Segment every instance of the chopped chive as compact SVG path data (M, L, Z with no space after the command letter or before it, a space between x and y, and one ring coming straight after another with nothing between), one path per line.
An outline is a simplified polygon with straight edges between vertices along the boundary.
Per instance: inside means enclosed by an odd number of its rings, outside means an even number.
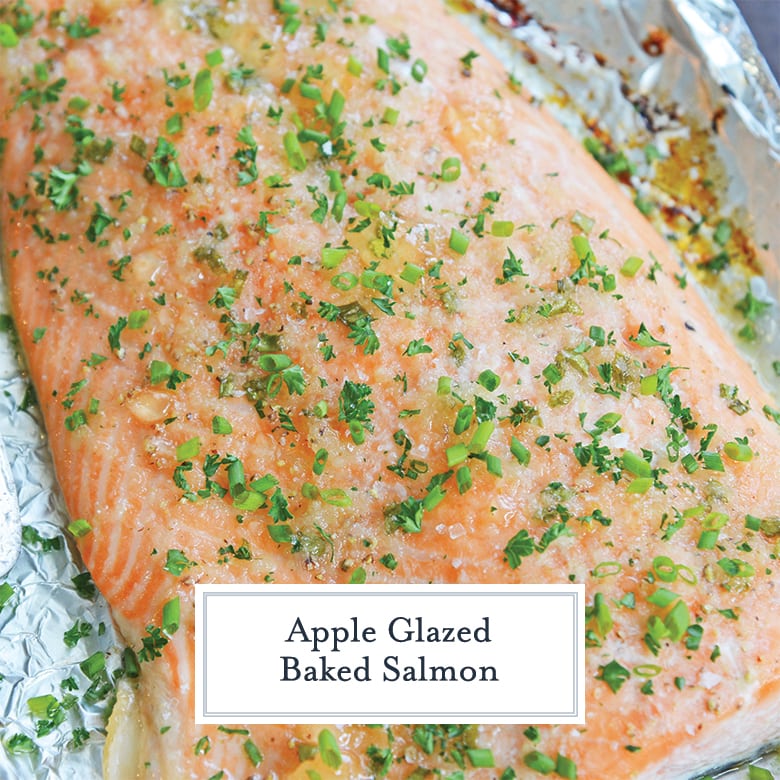
M334 90L328 105L327 113L327 117L330 124L335 124L340 118L346 103L345 95L338 90Z
M397 122L400 114L400 110L389 107L386 107L382 117L382 123L388 124L394 126Z
M440 176L441 180L448 182L456 181L461 176L461 162L459 158L455 157L449 157L442 162Z
M38 719L42 719L50 717L50 712L57 706L58 702L56 698L50 694L33 697L27 700L28 709L33 717Z
M304 143L313 142L320 146L324 144L329 140L327 134L323 132L310 128L304 128L297 134L298 141Z
M597 346L604 346L606 342L606 333L603 327L597 326L590 326L589 333L589 338L593 340Z
M105 669L105 654L101 651L97 651L80 663L79 667L84 674L90 679L93 679Z
M399 275L401 279L415 285L425 274L425 270L418 266L407 262Z
M8 602L13 595L15 591L13 587L8 582L3 582L0 586L0 610Z
M640 381L640 393L643 395L652 395L657 391L658 385L658 377L656 373L642 378Z
M335 195L331 212L334 218L338 222L340 222L343 216L343 211L347 202L347 196L346 191L340 190Z
M570 220L571 223L582 230L586 234L591 232L595 225L595 220L579 211L575 211Z
M302 23L301 19L293 15L285 17L285 19L282 28L283 33L293 36L297 31Z
M325 173L327 173L329 184L329 191L334 192L342 191L344 188L340 172L334 169L330 169Z
M613 626L612 616L609 608L603 595L599 592L594 594L593 613L593 617L595 617L600 636L604 637L610 632Z
M682 581L693 585L697 583L698 579L695 573L686 565L682 564L678 564L677 568L677 572L679 577Z
M643 264L643 259L636 256L629 256L620 269L621 274L627 277L634 277Z
M340 507L348 507L352 505L352 499L343 489L337 488L329 488L320 490L320 496L321 500L330 505Z
M500 458L491 454L487 454L485 459L486 469L491 475L498 477L503 477L503 472L502 463Z
M193 87L194 91L194 107L196 111L200 112L205 110L209 105L212 99L213 93L213 83L210 69L206 68L199 71L195 78Z
M464 443L458 443L446 449L447 464L450 468L466 460L470 452Z
M755 575L755 571L754 567L744 561L737 559L723 558L716 562L720 568L730 577L736 577L749 578Z
M527 465L530 461L530 452L518 439L513 436L511 440L510 449L512 454L521 465Z
M168 118L165 125L166 131L169 135L174 135L182 131L183 127L183 122L181 114L177 112Z
M672 559L667 556L656 556L652 562L652 569L656 578L665 582L673 582L677 577L677 567Z
M591 573L595 578L602 578L615 575L622 571L622 564L617 561L604 561L606 562L601 562L595 566Z
M127 327L131 329L141 329L149 319L150 311L146 309L139 310L135 310L130 312L127 319Z
M422 60L418 58L412 63L411 72L412 77L418 82L422 82L427 74L428 70L427 64Z
M701 459L705 469L721 472L726 472L720 456L718 453L710 452L703 452L701 455Z
M390 73L390 67L389 54L386 50L379 47L377 50L377 67L385 73L388 74Z
M224 435L232 433L233 429L232 424L225 418L216 414L212 419L212 433L220 435Z
M258 357L258 366L264 371L271 373L282 371L288 368L292 365L292 359L288 356L284 354L264 354Z
M75 96L69 100L68 105L68 109L75 112L80 112L85 110L90 104L89 100L80 96Z
M349 420L348 426L354 443L361 444L365 441L365 431L361 422L357 420Z
M210 738L207 736L202 736L197 742L194 747L194 754L197 756L206 754L210 751L211 747Z
M333 277L330 282L333 287L342 291L347 291L353 289L358 283L358 279L356 275L349 272L343 272L345 273L340 273Z
M720 220L713 233L713 240L720 246L724 246L732 236L732 229L730 223L726 220Z
M299 85L299 90L302 97L319 102L322 102L322 94L320 88L315 84L309 82L303 81Z
M133 135L129 144L129 147L131 151L140 156L145 158L147 151L147 145L144 139L137 135Z
M471 424L474 410L472 406L468 405L461 408L457 413L453 430L456 435L466 431ZM443 377L443 379L448 379L448 377Z
M92 527L87 520L82 518L83 519L76 519L68 525L67 529L75 538L81 538L87 535L92 531Z
M496 220L491 224L491 235L498 237L510 237L514 231L514 224L512 221Z
M176 451L176 459L180 461L190 460L198 455L200 451L201 442L199 437L195 436L188 440L177 446Z
M294 170L299 171L303 171L308 165L296 133L292 131L288 131L283 137L283 144L287 157L289 163Z
M556 767L556 762L551 758L545 754L538 751L533 751L524 756L524 763L531 769L544 775L548 775L554 771Z
M655 677L663 671L661 666L653 664L641 664L633 668L633 673L638 676L648 678Z
M468 446L469 450L474 453L482 452L485 448L489 439L495 428L494 422L487 420L480 422Z
M636 478L632 480L626 488L626 492L630 494L644 494L652 487L654 482L653 478L647 477L649 478Z
M556 759L556 764L555 771L557 775L568 780L577 780L577 770L575 762L559 753Z
M679 641L684 635L690 624L690 615L687 606L684 601L678 600L664 620L664 624L669 631L669 638L674 642Z
M563 378L563 374L560 368L554 363L550 363L542 370L542 374L549 385L554 385L560 382Z
M467 749L466 753L472 766L476 768L491 768L495 766L493 754L490 749L482 748L476 748L472 749Z
M315 500L319 498L320 492L316 486L309 482L305 482L301 488L301 494L305 499Z
M263 760L263 755L255 744L251 739L247 739L243 745L244 750L249 760L253 766L258 766Z
M461 255L465 254L469 245L469 238L462 232L452 227L449 242L449 248L453 251Z
M662 608L668 606L677 599L679 598L679 595L665 588L661 587L647 598L648 602Z
M277 525L268 525L267 528L269 535L274 542L281 544L288 544L293 542L294 538L289 525L285 524L279 524Z
M11 48L17 46L19 42L18 34L10 24L4 22L0 24L0 45L4 48ZM21 13L18 10L17 13Z
M720 533L716 530L705 530L701 532L697 545L697 549L705 550L714 549Z
M630 473L637 477L648 478L652 477L652 469L649 463L639 456L627 450L622 456L621 461L622 467Z
M351 250L351 247L323 247L321 252L322 266L327 269L332 269L338 267L344 260Z
M606 413L597 420L595 424L595 428L600 431L607 431L618 423L622 416L618 413L613 412L609 413Z
M321 448L316 452L312 469L315 474L319 476L323 473L328 457L328 451Z
M318 744L320 755L325 765L334 770L340 768L342 761L342 757L338 743L335 737L329 729L322 729L318 735Z
M456 473L456 480L458 487L459 493L463 494L469 490L472 486L472 477L469 467L464 465L459 468Z
M364 584L366 581L366 570L362 567L357 567L351 574L349 582L352 584Z
M361 63L351 55L350 55L347 62L347 70L352 76L359 77L362 73L363 67Z
M178 630L180 623L180 598L177 596L164 604L162 612L162 627L165 632L170 635L174 633Z
M702 526L707 530L720 530L728 523L728 515L721 512L711 512L702 518Z
M734 441L730 441L725 444L723 448L725 454L732 460L739 462L750 462L753 457L753 450L747 445Z
M153 386L167 381L172 375L173 370L170 364L165 361L156 360L152 360L149 369L150 382Z
M429 512L439 505L446 495L446 492L442 490L440 486L436 485L425 497L422 502L422 507L424 511Z
M204 58L206 63L210 67L215 67L220 64L224 63L224 58L221 49L217 49L207 52Z
M477 378L477 383L489 391L494 391L500 384L501 380L499 376L489 369L486 369L481 372Z

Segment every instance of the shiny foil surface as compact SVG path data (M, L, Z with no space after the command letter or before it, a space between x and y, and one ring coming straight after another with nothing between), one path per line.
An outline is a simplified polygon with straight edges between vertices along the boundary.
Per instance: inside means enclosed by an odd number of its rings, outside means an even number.
M780 256L780 186L780 91L733 0L503 0L495 5L479 0L455 8L505 64L509 73L580 139L596 136L624 153L633 170L620 180L634 197L649 205L648 216L678 251L681 275L702 287L726 328L780 404L780 378L772 364L780 358ZM112 703L111 683L120 663L121 646L105 602L91 588L66 527L69 523L29 383L20 362L9 316L0 314L0 432L12 467L25 534L20 558L0 585L0 780L89 780L100 778L105 724ZM702 212L658 174L659 160L648 160L647 145L651 143L662 156L694 137L705 139L683 174L693 181L707 175L717 192L717 215ZM730 251L711 230L718 216L749 239L750 263L726 262L716 281L696 273L703 256ZM748 288L756 299L770 304L755 323L755 339L739 336L746 323L735 307ZM772 752L754 763L780 776L780 762ZM745 766L718 777L748 778ZM2 311L8 311L7 292L2 288ZM695 245L686 226L697 225ZM102 652L106 670L95 676L101 659Z

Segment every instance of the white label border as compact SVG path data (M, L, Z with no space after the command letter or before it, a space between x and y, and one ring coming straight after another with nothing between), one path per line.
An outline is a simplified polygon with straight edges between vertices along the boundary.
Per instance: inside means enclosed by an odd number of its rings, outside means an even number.
M263 724L371 723L396 724L415 722L503 724L585 724L584 639L585 585L566 583L553 585L502 584L436 585L412 584L385 585L281 584L249 585L195 585L196 633L195 657L196 679L195 702L195 722L199 724L223 724L230 723ZM567 710L523 710L512 708L487 710L464 708L456 712L420 708L413 703L403 711L380 709L343 710L336 708L315 710L285 709L277 706L253 711L217 711L208 709L207 692L207 676L208 662L206 644L209 604L215 605L221 596L265 598L305 597L314 599L325 597L413 598L421 595L440 598L539 598L552 597L569 600L574 645L571 649L572 707ZM513 698L507 695L508 705Z

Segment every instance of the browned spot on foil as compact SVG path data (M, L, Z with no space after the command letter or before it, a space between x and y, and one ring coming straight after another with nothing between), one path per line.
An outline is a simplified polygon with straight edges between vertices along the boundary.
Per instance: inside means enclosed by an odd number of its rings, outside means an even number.
M643 50L650 56L656 57L663 54L666 43L669 38L668 32L659 28L652 28L648 33L641 45Z

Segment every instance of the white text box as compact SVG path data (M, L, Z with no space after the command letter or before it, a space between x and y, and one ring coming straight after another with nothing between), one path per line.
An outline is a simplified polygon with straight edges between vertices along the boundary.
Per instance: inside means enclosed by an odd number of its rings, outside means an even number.
M567 585L363 585L196 585L196 722L201 723L463 723L584 723L584 586Z

